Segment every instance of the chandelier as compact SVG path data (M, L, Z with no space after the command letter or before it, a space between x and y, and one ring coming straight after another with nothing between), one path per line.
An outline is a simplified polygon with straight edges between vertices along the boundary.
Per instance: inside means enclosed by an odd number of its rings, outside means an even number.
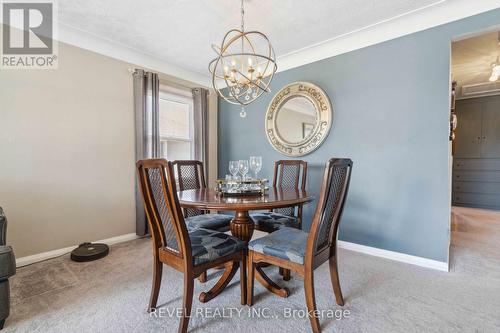
M243 0L241 0L241 29L232 29L225 34L220 47L212 44L212 48L218 56L209 63L209 69L211 73L213 87L220 97L230 103L243 106L239 115L243 118L246 117L245 106L253 102L265 92L270 92L269 85L277 69L274 50L266 35L258 31L245 31L244 20L244 5Z

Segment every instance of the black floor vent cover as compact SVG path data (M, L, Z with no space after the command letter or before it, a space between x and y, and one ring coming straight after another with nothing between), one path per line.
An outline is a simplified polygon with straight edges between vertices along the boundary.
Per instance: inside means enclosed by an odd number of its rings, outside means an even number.
M105 244L95 243L94 244L90 243L82 243L75 249L71 253L71 260L79 262L86 262L96 260L104 257L108 255L109 251L109 247Z

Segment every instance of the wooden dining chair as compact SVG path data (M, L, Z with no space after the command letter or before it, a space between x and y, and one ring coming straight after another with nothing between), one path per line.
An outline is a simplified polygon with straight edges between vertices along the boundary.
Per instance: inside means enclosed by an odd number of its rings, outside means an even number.
M283 227L293 227L301 230L303 205L298 205L270 210L269 212L265 212L255 213L250 215L255 224L255 229L270 233L278 230ZM305 191L307 174L307 162L302 160L277 160L274 165L273 187L280 189L297 189ZM286 281L290 279L290 271L280 267L280 273Z
M206 188L205 176L203 164L202 162L194 160L174 160L173 164L176 175L179 191ZM230 223L233 217L232 215L218 214L210 214L209 212L191 208L183 208L184 214L188 228L203 228L225 232L230 229Z
M272 209L268 212L250 214L255 223L255 228L260 231L273 232L284 226L301 229L302 211L302 205ZM274 165L273 187L280 189L292 189L305 190L307 174L307 162L300 160L277 160Z
M338 306L344 304L339 280L337 258L337 233L345 201L347 196L352 168L352 161L348 159L330 159L327 164L324 173L319 199L309 233L293 228L285 227L264 237L249 242L248 264L249 268L248 276L247 305L253 305L254 269L258 263L268 263L292 270L304 278L304 285L306 302L310 317L311 326L314 333L320 332L319 320L317 316L314 286L314 270L328 260L332 285Z
M178 185L179 191L206 188L205 174L203 164L201 161L193 160L173 160L174 173L176 176L176 181ZM190 208L183 208L185 219L188 229L202 228L224 232L228 231L230 228L230 223L233 217L234 216L223 214L213 214L207 211ZM207 273L205 272L199 276L199 281L203 283L207 281Z
M181 321L177 332L182 333L187 332L193 297L194 279L210 268L225 264L229 264L238 266L241 262L241 304L246 304L246 263L245 259L246 243L238 238L217 231L200 228L188 231L178 199L172 163L162 159L139 160L136 164L141 191L152 237L153 251L153 279L148 311L156 308L162 277L163 264L168 265L184 274L184 291ZM227 276L223 276L209 292L200 294L200 301L205 302L218 295L226 286Z

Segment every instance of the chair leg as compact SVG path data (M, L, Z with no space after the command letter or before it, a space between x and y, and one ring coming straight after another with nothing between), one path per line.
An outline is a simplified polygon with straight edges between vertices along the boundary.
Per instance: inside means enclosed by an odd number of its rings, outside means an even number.
M181 320L179 326L178 333L186 333L188 327L191 311L193 295L194 287L194 279L188 273L184 273L184 287L183 302L182 315Z
M248 306L252 306L253 304L254 282L255 264L254 266L253 259L253 251L248 251L247 260L248 271L247 282L247 300L246 302Z
M199 282L201 283L205 283L207 280L207 271L203 272L198 278Z
M289 269L281 268L280 266L279 271L279 273L283 278L284 281L289 281L291 277L290 272L290 270Z
M2 330L4 326L5 322L6 319L2 319L0 322L0 330Z
M335 255L329 258L329 264L331 280L332 285L336 299L337 304L343 307L344 303L344 302L341 290L339 277L338 272L338 267L336 255Z
M154 258L154 260L152 286L149 304L148 311L149 312L156 308L157 304L158 297L160 289L162 277L163 265L158 259Z
M311 271L305 273L304 280L304 285L306 302L308 310L311 325L313 333L321 333L319 322L319 320L317 315L317 311L315 299L314 282L314 277L312 269Z
M240 278L241 298L241 305L245 305L247 300L247 261L246 256L244 251L243 250L242 257L240 268Z

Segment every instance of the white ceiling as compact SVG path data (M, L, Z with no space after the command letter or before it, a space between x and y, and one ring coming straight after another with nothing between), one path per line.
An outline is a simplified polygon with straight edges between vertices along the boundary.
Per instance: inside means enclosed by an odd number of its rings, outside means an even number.
M455 42L452 45L452 71L453 79L456 80L459 88L464 85L483 83L487 83L491 73L491 64L495 62L500 55L500 47L499 43L498 32L493 32Z
M215 55L211 47L212 43L220 43L226 31L240 26L240 0L105 0L65 0L59 2L59 22L123 44L187 69L202 73L207 73L207 64ZM248 29L257 29L267 34L273 44L277 57L297 50L404 13L440 1L438 0L393 0L389 1L371 0L281 0L277 1L261 0L245 0L246 24Z
M219 44L227 29L240 27L240 0L58 0L61 40L106 54L136 52L132 55L118 55L114 57L133 62L139 54L150 56L148 63L152 69L165 68L178 75L194 73L193 79L208 78L207 64L215 55L210 44ZM338 53L368 45L494 8L499 6L499 0L483 0L479 2L467 0L257 0L245 0L247 29L257 29L268 35L278 57L278 70L303 64L304 55L297 51L312 50L311 46L323 48L313 55L306 56L309 62L333 55L332 51ZM379 34L362 34L373 28L382 27ZM399 26L388 29L387 22L397 22ZM112 44L121 49L115 53L108 44ZM100 46L89 40L94 37L99 40ZM359 38L354 48L351 40ZM351 41L343 46L347 35ZM75 38L75 32L86 36ZM290 61L284 61L287 56Z

